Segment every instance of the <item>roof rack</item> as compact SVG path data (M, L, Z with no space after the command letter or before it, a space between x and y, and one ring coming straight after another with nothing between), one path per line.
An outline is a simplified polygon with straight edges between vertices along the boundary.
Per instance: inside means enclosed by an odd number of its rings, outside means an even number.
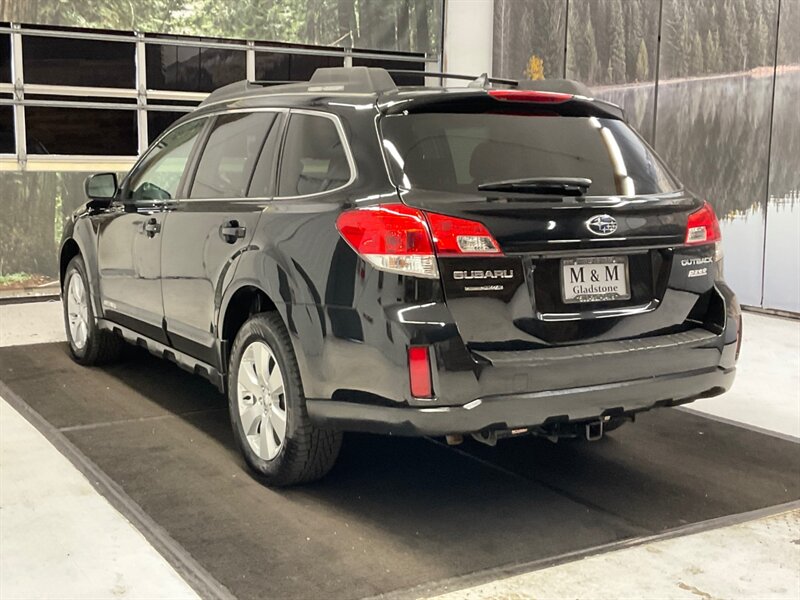
M485 73L479 76L442 72L423 71L406 69L386 69L373 67L357 66L355 67L336 67L318 68L309 80L304 82L292 81L239 81L215 90L202 102L201 106L240 97L254 91L274 86L276 92L291 93L317 92L368 93L378 94L397 91L398 86L389 74L461 80L469 81L468 87L484 89L492 84L509 86L527 90L550 91L574 94L591 97L591 91L583 84L575 81L563 79L523 81L508 78L490 77Z

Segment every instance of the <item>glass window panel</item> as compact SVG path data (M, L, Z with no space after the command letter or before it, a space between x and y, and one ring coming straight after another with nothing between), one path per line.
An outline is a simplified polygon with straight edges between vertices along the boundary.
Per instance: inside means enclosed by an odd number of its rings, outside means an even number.
M625 109L626 118L647 140L652 140L653 118L655 91L654 81L657 52L660 0L572 0L569 5L566 76L591 85L595 96L618 104Z
M268 130L275 118L275 113L265 112L234 113L221 116L216 121L207 141L197 168L189 198L241 198L245 195L255 163L262 148Z
M425 71L425 61L418 62L404 61L385 59L363 58L354 55L352 61L353 66L381 67L388 70L406 70ZM411 75L400 74L396 74L389 72L397 85L402 86L424 86L424 77Z
M11 82L11 50L10 52L11 36L8 34L0 34L0 82Z
M135 44L126 42L115 42L79 39L61 39L53 37L35 36L25 35L22 40L23 48L23 64L25 83L122 88L135 88Z
M281 171L279 189L279 196L292 196L305 195L335 189L345 184L350 178L350 169L342 142L333 121L327 118L301 114L293 114L290 119L281 160Z
M150 44L146 45L146 67L147 85L149 89L197 92L210 92L220 87L246 78L246 53L241 50Z
M196 119L180 126L163 138L155 147L151 148L126 183L127 197L136 200L166 200L176 197L178 187L190 154L207 119Z
M28 152L32 154L52 154L111 155L132 156L137 154L136 110L91 109L29 106L25 108Z
M148 133L148 144L152 144L169 126L187 113L175 111L147 111Z
M255 56L256 79L263 81L308 81L316 69L322 67L340 67L344 65L342 56L325 56L261 52L257 52Z
M496 0L494 13L493 72L495 76L519 79L562 78L564 70L564 46L566 11L566 2L562 0L540 0L536 2L523 2L512 0Z
M14 121L13 106L0 106L0 154L13 154L16 152L15 148Z

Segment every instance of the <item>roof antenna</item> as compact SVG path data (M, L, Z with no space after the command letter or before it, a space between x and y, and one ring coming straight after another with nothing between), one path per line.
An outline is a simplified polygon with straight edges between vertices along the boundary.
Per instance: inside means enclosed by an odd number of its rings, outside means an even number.
M470 88L475 88L484 89L488 87L489 80L488 77L488 73L484 72L478 77L466 86Z

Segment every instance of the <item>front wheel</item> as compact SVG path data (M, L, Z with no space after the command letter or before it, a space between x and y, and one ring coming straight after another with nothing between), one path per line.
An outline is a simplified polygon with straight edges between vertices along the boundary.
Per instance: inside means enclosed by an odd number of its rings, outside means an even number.
M248 465L270 485L285 486L308 482L321 478L332 468L339 453L342 438L341 433L318 429L311 423L307 413L301 378L288 333L277 313L261 313L250 318L242 327L235 338L230 357L228 389L229 408L235 439Z
M84 262L81 256L77 255L71 259L66 270L63 284L62 299L66 334L72 356L79 364L94 365L112 362L120 357L124 341L110 332L101 330L97 327L91 300L89 283Z

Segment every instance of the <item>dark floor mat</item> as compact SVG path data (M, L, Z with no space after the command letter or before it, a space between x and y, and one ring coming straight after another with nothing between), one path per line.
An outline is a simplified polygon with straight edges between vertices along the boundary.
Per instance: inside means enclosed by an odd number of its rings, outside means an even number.
M276 598L359 597L401 589L493 567L526 562L708 519L800 499L800 445L675 410L663 410L644 415L599 443L551 443L533 439L509 440L493 449L469 443L454 450L427 440L350 435L335 470L322 482L291 490L268 490L249 477L234 448L224 398L206 382L137 350L121 365L91 370L72 363L62 343L0 349L0 380L63 433L213 575L240 598Z

